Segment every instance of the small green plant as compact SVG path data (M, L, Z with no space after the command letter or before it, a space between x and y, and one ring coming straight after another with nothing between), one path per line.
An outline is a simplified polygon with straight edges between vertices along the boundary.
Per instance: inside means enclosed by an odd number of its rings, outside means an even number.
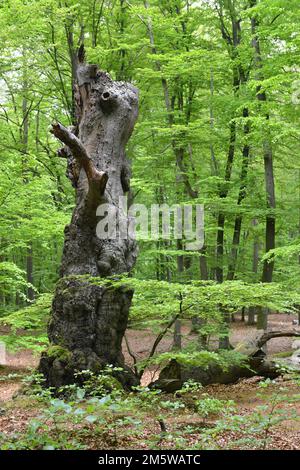
M117 378L118 373L123 371L124 372L122 368L111 366L113 365L108 365L102 370L97 374L89 370L84 370L76 373L76 378L82 381L82 386L87 396L97 396L99 397L107 395L109 393L115 397L121 395L123 391L123 387Z
M203 387L200 383L193 380L194 379L189 379L191 380L188 380L183 384L182 388L175 392L175 396L182 396L186 394L192 394L200 392L203 388Z
M300 419L297 415L297 410L283 406L300 400L300 394L296 395L289 395L284 387L280 387L270 394L269 389L273 386L275 382L269 379L260 382L259 386L261 390L257 395L257 399L261 400L264 403L257 405L252 412L243 414L238 414L233 406L230 405L225 411L224 415L213 422L211 427L203 430L196 448L217 449L254 449L267 450L272 440L272 429L284 421ZM207 402L208 410L212 404L212 410L215 404ZM227 438L234 433L235 439Z
M205 397L200 400L196 401L196 410L199 415L202 419L204 424L206 424L208 418L227 414L229 410L232 411L234 410L234 402L230 400L220 400L216 398Z

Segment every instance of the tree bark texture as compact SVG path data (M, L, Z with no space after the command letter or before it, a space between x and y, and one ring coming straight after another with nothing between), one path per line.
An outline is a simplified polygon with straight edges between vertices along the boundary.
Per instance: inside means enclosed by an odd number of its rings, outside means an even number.
M124 372L117 375L125 387L136 382L131 371L125 368L121 345L126 327L133 291L120 287L110 286L98 279L129 272L135 263L137 252L135 240L121 236L121 226L117 224L117 235L115 239L97 237L96 228L99 218L96 214L98 205L107 203L114 207L117 212L118 220L122 220L122 226L128 228L128 219L125 211L119 209L119 197L125 195L129 190L130 166L125 154L125 146L132 132L138 113L138 90L128 83L113 81L108 74L98 70L96 65L87 65L80 61L77 70L77 83L75 89L77 125L71 128L66 128L59 123L52 126L52 134L66 145L59 151L59 155L67 159L67 173L76 191L76 204L70 224L65 228L65 239L60 274L61 278L56 288L48 330L50 346L42 355L39 368L46 378L46 384L56 388L76 381L76 371L89 370L97 373L107 364L124 368ZM92 281L94 277L98 278L97 283Z

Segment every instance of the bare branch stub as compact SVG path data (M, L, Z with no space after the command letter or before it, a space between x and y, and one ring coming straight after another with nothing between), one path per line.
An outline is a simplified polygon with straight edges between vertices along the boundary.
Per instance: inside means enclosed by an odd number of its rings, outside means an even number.
M59 123L56 123L52 125L51 133L62 142L69 148L73 156L77 161L84 169L88 179L90 185L97 185L102 195L104 193L108 177L107 173L96 169L92 160L87 153L85 148L79 139L71 132L65 127Z
M275 338L284 337L300 337L300 331L294 330L281 330L277 331L273 331L265 332L257 339L257 343L258 347L261 347L267 342L271 339Z

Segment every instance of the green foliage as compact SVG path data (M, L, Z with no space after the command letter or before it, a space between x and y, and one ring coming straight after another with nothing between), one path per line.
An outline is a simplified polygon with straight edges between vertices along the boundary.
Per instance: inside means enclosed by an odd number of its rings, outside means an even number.
M12 296L17 294L26 301L26 297L24 294L24 288L33 287L31 284L26 281L26 275L25 271L21 269L15 264L11 262L5 261L7 262L0 262L0 290L4 296Z
M235 351L222 350L218 352L204 350L200 351L193 351L192 346L179 352L174 351L162 353L146 361L147 366L153 364L163 366L174 358L178 363L188 367L202 367L205 369L212 365L216 365L220 367L225 371L231 366L243 366L247 367L246 363L247 357ZM141 365L144 365L142 361Z
M271 393L266 393L267 389L272 385L272 381L268 379L265 381L261 382L260 386L264 393L258 393L257 398L261 400L263 399L263 403L255 407L251 414L245 415L231 412L224 417L216 421L214 428L209 429L205 432L206 436L206 444L211 446L211 448L222 448L222 446L216 446L216 442L218 442L218 438L232 432L236 433L236 440L227 443L227 449L237 449L241 448L263 450L267 450L271 440L271 431L277 427L281 422L298 420L297 411L288 405L299 401L300 397L299 394L288 395L286 388L282 387ZM288 408L284 407L286 404Z
M107 365L100 373L96 374L88 370L84 370L77 373L77 377L83 381L83 389L85 393L91 396L105 396L109 393L116 394L122 394L123 388L121 384L116 377L117 373L122 371L122 368L113 367L112 365Z
M130 394L120 393L118 387L103 395L103 389L99 390L100 396L91 396L89 380L82 386L62 390L63 395L59 398L53 398L51 391L42 386L43 380L39 375L26 377L26 382L31 384L27 392L31 409L38 408L36 416L28 422L27 426L19 431L0 433L0 446L2 450L10 449L15 450L38 449L49 450L86 449L97 443L99 447L105 444L105 448L134 448L141 443L141 436L147 435L147 448L156 449L193 449L197 450L242 448L249 449L267 449L270 443L273 429L285 420L293 421L298 419L296 410L288 405L300 400L299 394L290 394L288 390L269 380L261 382L256 398L260 403L247 413L240 414L234 401L220 399L203 392L203 388L194 382L187 382L175 396L163 394L157 390L150 390L145 387L138 387ZM103 371L103 377L111 378L112 368ZM153 425L159 423L166 428L158 433ZM179 420L180 425L174 424L174 412ZM193 416L187 414L192 409Z
M46 332L46 326L48 321L52 298L52 294L43 294L31 305L15 312L5 315L0 318L0 324L8 326L10 329L9 333L0 337L1 340L11 349L19 349L23 348L32 349L33 351L40 352L48 343Z
M248 0L191 2L168 0L117 2L37 0L4 0L0 5L0 323L9 331L0 338L10 349L25 348L39 351L47 346L46 327L53 289L57 282L63 243L63 229L70 219L74 201L74 191L65 175L65 162L56 155L58 144L48 131L50 123L57 120L68 126L75 120L72 100L74 59L78 45L84 40L87 61L98 64L114 78L133 82L140 89L140 118L127 149L132 165L131 195L138 204L205 204L205 245L200 252L185 251L185 239L139 240L139 257L131 278L88 280L109 287L135 288L130 314L130 326L138 329L150 328L158 334L175 318L188 323L193 317L201 320L201 334L206 336L208 350L199 350L199 345L191 344L182 350L156 355L137 364L140 370L152 364L161 365L174 358L182 364L207 366L211 361L225 369L230 365L243 363L244 358L234 353L210 351L214 339L229 335L225 318L244 308L259 307L282 313L295 313L300 302L299 227L300 193L299 132L299 67L297 62L300 46L298 31L300 18L298 0L258 0L251 8ZM75 402L51 400L39 390L50 411L28 428L25 440L17 438L8 443L4 435L4 448L80 448L81 443L69 440L65 419L83 417L88 427L94 425L99 434L118 443L118 425L124 430L135 423L130 413L156 405L161 420L166 411L181 411L180 401L161 400L159 393L143 389L134 397L124 398L114 374L107 370L104 375L86 377L83 389L74 388ZM242 416L222 421L202 436L201 446L216 446L217 437L231 427L260 435L274 423L264 410L254 413L249 427ZM269 209L264 167L266 146L272 149L276 209ZM266 218L271 215L276 218L276 247L266 252ZM272 283L260 283L263 263L276 261ZM205 400L199 402L204 418L207 411L227 404ZM66 359L69 353L57 345L49 345L48 354ZM253 47L253 17L257 23L255 34L261 56L258 62ZM169 438L175 446L184 446L185 436L172 434ZM198 384L189 384L180 394L197 393ZM73 403L92 395L86 409ZM47 437L48 420L60 431ZM230 36L238 23L237 46ZM153 437L153 446L161 445L161 435ZM222 271L223 283L216 282L218 269ZM258 101L258 88L266 99ZM233 280L228 276L234 264ZM126 417L117 415L126 409ZM109 418L100 415L108 410ZM238 239L236 228L241 227Z
M234 402L231 400L221 400L214 398L207 397L195 402L196 407L196 411L203 420L204 423L208 417L219 416L223 414L228 414L229 410L232 413L234 410L233 406Z
M271 310L286 313L296 311L295 306L300 300L300 293L296 287L277 283L249 283L241 281L228 281L221 284L211 281L190 281L188 284L154 280L145 280L129 277L121 277L117 280L115 279L90 278L90 282L102 284L106 283L107 286L120 287L134 289L135 293L130 313L131 324L135 326L145 326L164 322L178 312L180 319L188 319L199 316L207 321L203 331L213 332L212 324L216 324L215 331L217 331L222 320L222 311L232 313L243 308L256 307L265 307Z
M21 282L22 271L29 269L27 264L28 250L32 250L33 284L39 292L51 291L56 281L63 240L63 227L69 220L73 202L72 190L65 176L64 162L56 157L57 144L47 131L52 120L59 120L66 124L72 120L72 61L84 29L87 60L98 64L115 78L134 82L140 90L141 101L139 122L127 149L133 164L132 189L137 203L152 204L205 203L205 260L209 279L215 279L215 268L221 264L226 278L233 247L233 229L237 215L243 218L235 273L237 279L250 284L259 280L264 257L262 248L267 210L265 200L263 158L263 143L267 135L273 147L276 196L277 249L267 254L269 258L276 254L275 281L286 286L291 278L299 280L297 247L299 210L298 117L299 72L295 63L299 42L296 34L299 16L296 0L286 5L276 0L260 0L253 9L248 2L215 2L217 9L209 2L201 2L187 8L185 2L161 2L154 0L145 4L135 0L128 2L77 2L59 3L55 0L23 2L19 0L8 0L1 5L0 15L2 54L0 60L1 98L0 140L1 164L0 170L1 262L7 263L4 281L0 285L3 304L15 307L17 291L24 298L29 285ZM180 240L140 241L140 253L134 277L145 279L170 280L175 283L200 278L199 253L187 253ZM262 44L262 60L259 84L268 95L263 107L256 97L258 81L253 54L250 17L255 14L259 23L257 34ZM225 215L224 253L221 259L215 256L217 218L220 211ZM230 125L236 125L235 151L230 179L224 177L228 154ZM222 26L230 32L235 18L240 18L240 42L236 50L229 45L225 35L220 32ZM245 71L246 79L235 91L231 82L238 66ZM249 165L243 181L243 147L247 143L250 149ZM253 245L259 246L259 268L252 269ZM181 255L185 260L183 270L178 271L177 260ZM239 202L240 184L245 185L245 198ZM151 302L144 299L144 318ZM243 132L246 124L250 126L248 136ZM219 196L224 188L228 191L225 197ZM193 199L189 187L198 193ZM248 109L248 118L243 115L243 109ZM273 118L266 121L265 112ZM27 21L29 13L33 21Z
M58 359L64 361L68 361L69 357L70 359L71 354L69 351L62 347L58 345L50 345L47 350L47 355L50 357Z

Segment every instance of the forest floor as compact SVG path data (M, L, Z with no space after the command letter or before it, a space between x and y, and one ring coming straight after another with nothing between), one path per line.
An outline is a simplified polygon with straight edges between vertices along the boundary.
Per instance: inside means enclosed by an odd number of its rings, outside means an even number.
M0 432L8 433L22 431L30 420L41 412L28 401L19 397L13 398L22 385L22 377L26 376L38 363L38 357L33 355L31 351L24 350L13 354L7 352L7 365L0 367ZM239 415L246 417L255 414L256 406L270 402L274 395L279 394L284 387L286 397L293 397L297 395L299 400L299 387L288 376L276 379L264 392L264 397L258 395L261 391L259 386L260 378L256 377L240 380L237 384L227 385L210 385L200 390L198 398L207 397L234 401ZM296 401L291 403L287 399L276 405L276 409L287 416L291 409L298 415L298 419L280 421L268 431L268 440L267 448L274 449L300 449L300 402ZM160 433L158 422L154 412L145 416L146 427L144 431L136 436L112 446L107 440L103 441L90 437L89 448L136 448L144 449L148 448L149 437ZM167 429L176 432L188 425L190 429L189 440L192 446L196 441L200 426L210 426L210 421L199 423L199 417L188 405L184 410L168 413L166 417ZM156 335L147 330L133 330L129 329L126 334L132 351L138 359L147 357ZM246 325L238 319L232 324L231 333L231 343L235 345L244 338L255 334L255 327ZM268 346L268 355L272 355L292 351L293 338L279 338L269 341ZM275 329L289 329L294 328L292 322L295 316L275 314L270 316L270 328ZM221 448L230 446L239 436L237 431L226 431L217 444ZM158 352L170 350L172 343L172 334L165 336L159 345ZM191 337L189 323L182 326L183 344ZM147 371L143 378L143 385L148 384L154 378L158 371ZM124 343L124 354L128 364L132 360L129 356ZM173 400L175 396L167 396L166 400ZM247 448L246 441L241 448Z

